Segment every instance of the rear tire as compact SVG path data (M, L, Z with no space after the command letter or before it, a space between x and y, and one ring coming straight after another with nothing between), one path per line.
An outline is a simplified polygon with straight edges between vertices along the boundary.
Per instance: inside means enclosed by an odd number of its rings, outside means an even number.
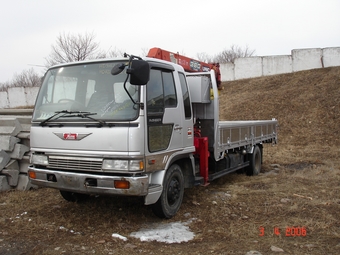
M250 176L254 175L258 175L260 173L262 164L262 155L261 150L259 146L255 146L253 153L249 155L250 159L249 161L249 165L246 169L246 174Z
M85 202L89 197L89 195L85 194L77 193L66 191L60 190L60 193L63 198L67 201L72 202Z
M165 218L169 219L173 217L178 211L182 203L184 192L184 179L183 174L179 165L175 164L168 169L165 175L162 194L156 203L152 205L152 209L155 215L161 218Z

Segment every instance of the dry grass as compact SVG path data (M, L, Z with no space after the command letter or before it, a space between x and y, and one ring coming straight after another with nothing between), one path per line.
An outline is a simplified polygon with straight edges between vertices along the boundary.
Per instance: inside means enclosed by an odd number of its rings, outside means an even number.
M143 201L137 198L104 197L94 198L83 204L74 204L64 201L56 190L42 189L25 192L9 192L0 194L0 254L113 254L160 254L244 254L251 250L256 250L264 254L274 254L269 247L274 246L284 249L284 254L340 254L340 162L339 158L340 146L339 136L340 124L340 68L336 67L261 78L229 82L223 84L225 88L221 93L221 118L228 120L266 119L277 118L280 124L279 137L279 144L275 146L265 145L263 173L258 176L250 177L240 174L232 174L215 181L207 187L197 187L186 191L184 201L180 211L171 221L186 221L190 218L197 218L190 225L190 229L196 234L195 239L187 243L176 244L150 243L131 238L126 242L111 238L112 233L118 233L125 236L151 223L165 221L154 217L150 209L142 205ZM287 227L305 227L307 232L306 236L286 236ZM265 236L260 236L260 226L265 228ZM280 235L274 234L274 227L279 228Z

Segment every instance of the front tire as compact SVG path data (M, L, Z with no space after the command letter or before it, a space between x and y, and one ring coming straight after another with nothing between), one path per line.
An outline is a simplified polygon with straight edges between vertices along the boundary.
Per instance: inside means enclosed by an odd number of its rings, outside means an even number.
M162 194L156 203L152 205L152 209L155 215L161 218L165 218L169 219L173 217L178 211L182 203L184 192L184 179L183 174L179 165L173 164L168 170L165 175Z

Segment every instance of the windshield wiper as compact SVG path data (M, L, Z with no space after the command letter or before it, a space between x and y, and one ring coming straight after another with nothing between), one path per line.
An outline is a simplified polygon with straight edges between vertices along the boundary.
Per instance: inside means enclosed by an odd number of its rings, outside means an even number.
M85 112L77 111L73 111L64 110L60 111L56 111L55 114L42 121L39 125L41 126L45 126L47 122L51 121L52 120L56 120L62 117L74 117L87 118L92 120L98 122L99 127L101 127L108 124L105 121L96 119L89 116L90 115L95 115L98 113Z
M77 116L75 117L87 118L92 120L98 122L99 127L101 127L105 125L107 125L107 123L103 120L101 120L90 117L90 115L95 115L98 113L84 112L80 112L74 116ZM88 126L90 125L85 125ZM67 117L69 117L68 115ZM71 115L70 117L72 117Z
M61 115L63 116L68 113L70 112L66 110L61 110L63 111L56 111L55 114L54 114L41 122L40 123L39 125L41 126L45 126L47 122L53 119L53 118L58 119L56 118L55 117L62 113L64 113L64 115ZM61 117L60 115L58 118L60 117Z

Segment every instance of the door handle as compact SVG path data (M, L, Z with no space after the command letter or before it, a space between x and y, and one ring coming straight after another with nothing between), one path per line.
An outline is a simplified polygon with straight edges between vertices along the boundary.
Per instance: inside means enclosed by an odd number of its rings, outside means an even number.
M174 130L180 130L184 127L182 127L177 124L174 126Z

